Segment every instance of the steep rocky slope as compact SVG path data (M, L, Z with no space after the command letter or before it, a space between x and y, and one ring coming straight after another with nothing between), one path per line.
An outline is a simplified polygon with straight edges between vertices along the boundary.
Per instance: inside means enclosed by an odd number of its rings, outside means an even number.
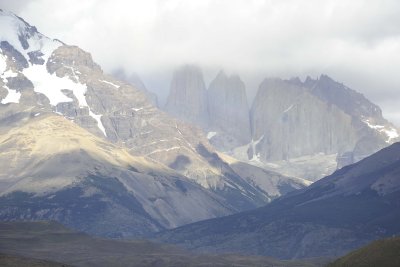
M264 205L273 198L282 194L278 188L268 188L274 194L270 195L241 176L217 154L204 135L198 128L175 119L155 107L145 91L104 73L100 67L93 60L90 54L75 46L71 46L49 38L38 32L38 30L10 12L0 11L0 51L0 119L4 136L28 125L43 115L57 114L99 137L127 150L131 155L144 157L155 164L171 170L174 176L180 174L195 182L213 196L218 195L227 207L218 215L212 208L209 213L189 219L186 211L177 209L176 222L171 218L164 218L163 227L170 227L194 220L223 215L225 211L234 212L250 209ZM279 176L291 190L306 186L295 179ZM26 143L9 143L1 148L6 152L10 147L24 152ZM165 207L166 211L174 208L174 204L165 199L161 202L154 199L160 211ZM269 179L268 174L255 170L253 175L260 179ZM51 164L44 161L42 167L44 173L48 167L49 172L56 176ZM23 168L28 167L29 162L20 157ZM65 133L66 142L70 143L74 137ZM7 166L2 167L3 176L7 176ZM159 190L168 190L163 187L150 194L161 194ZM174 183L175 179L169 176L170 181L166 184ZM20 216L15 214L6 218L11 219ZM88 171L92 170L92 165L88 164ZM76 178L74 172L69 178ZM175 185L174 190L180 186ZM67 160L73 160L72 156Z
M356 138L356 135L351 127L351 118L338 108L334 106L329 106L324 103L302 88L278 79L270 79L263 82L252 106L252 115L253 139L258 141L254 151L249 151L251 158L256 157L261 160L277 160L293 158L316 153L321 152L328 154L350 150Z
M80 230L98 235L113 236L132 236L145 235L162 229L174 227L199 220L228 214L234 210L226 201L171 169L143 157L134 157L125 150L93 135L63 117L49 114L41 114L20 126L10 129L1 126L0 145L0 207L0 220L22 219L26 220L53 219Z
M261 208L221 218L209 220L188 225L159 234L159 239L200 251L227 252L239 252L266 255L285 259L315 257L337 257L368 243L373 240L400 234L400 227L398 223L400 215L400 143L396 143L356 163L337 171L330 176L324 178L305 189L290 193Z
M314 80L308 77L304 83L297 79L288 80L274 79L267 79L261 84L251 109L252 131L254 143L248 146L247 153L249 158L261 163L272 162L284 169L282 172L288 175L298 172L300 176L313 180L330 173L336 169L358 161L386 146L397 140L399 136L396 128L382 117L381 110L362 95L335 81L325 75L321 75L320 79ZM307 166L302 166L304 161L315 168L314 173L309 173ZM240 154L240 149L235 149L234 154L243 159L246 155ZM323 164L314 164L315 161L322 158L326 159Z

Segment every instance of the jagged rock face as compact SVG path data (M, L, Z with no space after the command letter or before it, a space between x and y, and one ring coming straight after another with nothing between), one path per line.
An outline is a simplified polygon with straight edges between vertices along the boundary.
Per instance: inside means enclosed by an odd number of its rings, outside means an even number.
M266 79L261 85L249 112L244 83L236 76L228 77L222 72L212 81L207 92L208 97L206 103L203 97L204 91L201 75L198 68L186 66L177 71L174 77L166 109L175 116L199 126L208 133L207 137L213 146L237 158L268 169L281 172L286 175L302 177L313 181L331 173L336 169L361 160L398 139L397 129L383 118L380 108L358 93L324 75L315 81L308 77L303 83L298 77L290 80ZM205 112L199 112L199 107L208 106L208 118Z
M193 123L202 127L207 127L209 120L208 114L207 93L202 73L199 67L187 65L182 67L175 72L171 83L169 96L166 103L165 110L171 114L187 122Z
M263 161L287 159L299 157L305 155L311 155L321 152L325 154L341 153L352 149L355 145L356 141L356 133L352 126L352 118L335 106L327 104L309 93L307 89L292 84L279 79L267 79L261 85L252 107L252 112L253 140L257 140L257 145L253 147L256 150L249 152L252 157L256 157Z
M210 118L209 131L216 132L216 136L212 139L214 144L219 142L216 140L220 134L228 135L234 140L232 144L227 144L222 146L231 148L249 143L251 139L249 109L247 99L245 86L238 76L232 76L228 77L222 70L211 83L208 90L208 107Z
M310 92L324 101L335 105L341 109L346 113L352 116L359 117L371 117L383 119L381 109L376 105L372 103L361 94L349 88L342 84L335 81L326 75L321 75L320 78L315 80L309 77L307 77L304 83L299 84L310 89Z
M352 159L351 163L356 162L374 153L380 149L397 140L398 136L397 130L393 125L383 118L381 109L376 105L372 103L361 94L349 88L344 85L333 80L329 77L325 75L321 75L319 79L315 80L308 77L302 85L310 89L310 93L316 96L325 102L333 105L339 108L352 117L353 122L352 124L357 132L357 142L352 150L345 152L348 157L349 155ZM342 167L346 165L338 160L338 167ZM339 153L339 157L346 158L344 157Z
M248 145L234 149L232 155L242 159L247 159L270 168L268 162L272 161L274 166L281 166L281 172L287 175L293 175L303 177L312 180L316 180L330 173L336 169L358 161L374 153L380 149L398 140L399 135L397 129L382 117L381 110L362 95L335 81L325 75L321 75L320 79L314 80L308 77L303 83L298 77L290 80L272 79L267 79L261 84L251 109L252 136L253 140ZM326 159L324 164L316 165L315 155ZM309 166L314 166L314 172L308 172ZM336 160L332 162L331 157L336 155Z
M158 107L158 99L156 94L148 90L143 82L140 77L136 73L132 73L129 75L126 74L124 70L120 69L118 69L112 73L115 78L121 81L122 81L126 82L130 84L134 87L144 92L148 98L154 106Z

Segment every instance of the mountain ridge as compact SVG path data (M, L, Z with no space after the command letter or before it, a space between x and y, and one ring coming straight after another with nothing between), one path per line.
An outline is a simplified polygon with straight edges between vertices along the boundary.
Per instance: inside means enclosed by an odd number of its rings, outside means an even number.
M145 235L161 229L175 227L185 223L258 207L291 190L306 187L306 183L300 180L250 167L251 176L242 177L219 155L199 128L175 119L156 107L145 91L105 73L88 52L74 46L50 39L12 13L0 12L0 20L8 22L0 24L0 28L7 35L0 35L1 46L0 61L0 122L0 144L3 166L0 180L4 220L14 220L22 216L27 219L58 219L70 226L101 235ZM103 227L94 221L82 221L82 209L89 204L102 215L106 216L107 225ZM137 224L137 231L124 223L130 220ZM273 181L265 184L251 182L264 179ZM139 172L144 165L150 166L144 174ZM54 187L54 197L47 191ZM114 215L115 210L120 210L121 216ZM69 194L77 199L64 199ZM7 164L11 161L14 166L11 170ZM113 223L120 226L114 232ZM133 212L137 214L138 222L134 219ZM30 134L27 127L36 133ZM41 191L45 191L44 195L37 195ZM180 203L179 198L187 200ZM59 204L61 211L55 209ZM281 190L281 183L286 186ZM31 148L33 143L37 150Z
M291 192L267 205L252 211L248 211L220 218L195 223L158 234L159 240L181 245L188 248L199 251L228 252L244 252L252 254L265 255L286 259L327 256L332 257L340 256L375 239L386 237L400 233L400 229L397 223L400 216L399 210L400 187L398 186L400 169L400 143L396 143L352 165L347 166L301 190Z

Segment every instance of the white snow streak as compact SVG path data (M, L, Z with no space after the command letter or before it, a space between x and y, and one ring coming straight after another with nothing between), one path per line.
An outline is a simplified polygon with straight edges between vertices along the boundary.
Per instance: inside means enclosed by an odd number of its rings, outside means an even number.
M182 147L178 146L173 146L175 147L172 147L164 149L158 149L151 152L146 155L147 156L157 153L163 152L167 152L173 150L179 149Z
M294 106L294 104L293 104L287 108L283 113L285 113L291 110Z
M375 125L371 123L370 122L368 119L366 119L362 121L368 125L368 127L369 127L381 133L383 133L389 138L385 141L388 143L389 143L394 139L398 138L400 136L398 132L395 128L391 127L389 128L382 125Z
M393 139L395 139L399 137L399 134L396 129L392 128L388 130L384 130L384 133L390 138L386 141L389 142Z
M101 82L114 86L115 88L119 88L120 86L108 81L104 80L98 80Z
M209 140L213 138L217 133L218 132L208 132L207 136L207 140L208 138Z
M259 139L255 141L253 139L249 145L252 147L253 155L252 159L250 160L252 161L261 162L260 157L260 153L256 153L256 147L260 141L264 138L264 135L262 135Z
M103 133L105 137L106 136L107 136L104 125L102 124L101 119L102 115L97 115L92 112L90 108L91 107L88 107L89 111L89 115L97 121L98 127Z

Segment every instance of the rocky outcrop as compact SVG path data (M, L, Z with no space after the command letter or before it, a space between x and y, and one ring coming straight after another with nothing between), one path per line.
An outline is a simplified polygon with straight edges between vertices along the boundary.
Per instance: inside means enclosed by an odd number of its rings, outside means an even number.
M208 126L210 132L216 132L215 136L211 139L213 144L216 144L218 148L224 147L228 149L249 143L251 139L250 124L249 109L247 101L246 90L244 84L237 75L228 77L222 70L210 84L208 91L208 108L210 120L209 127Z
M325 102L332 104L336 106L345 112L345 113L358 118L365 117L372 117L378 119L383 120L382 116L382 112L380 108L376 105L372 103L361 94L349 88L343 84L335 81L327 75L322 74L318 79L314 79L307 77L304 83L298 85L308 88L312 94L316 96Z
M170 88L170 92L165 106L165 110L176 117L183 120L206 128L209 122L208 111L207 93L201 69L195 66L190 65L186 65L175 71Z
M342 153L352 149L355 145L357 136L355 130L352 126L352 118L336 106L330 105L311 94L306 88L294 85L289 82L279 79L266 79L261 85L252 107L251 113L252 117L252 124L253 140L257 140L257 145L250 149L250 157L256 157L262 161L268 161L294 158L306 155L312 155L318 153L330 154L337 153Z
M302 85L309 89L310 93L316 96L323 101L339 108L352 118L352 126L357 133L357 141L353 149L346 151L344 157L349 156L353 159L350 163L356 162L376 152L380 149L398 140L398 134L397 129L382 116L382 112L380 108L371 102L361 94L334 80L326 75L322 75L315 80L308 77ZM346 166L339 161L338 167ZM339 153L339 157L342 157L342 153Z
M132 72L129 76L123 69L118 69L112 73L112 76L119 80L130 84L134 87L144 92L148 98L154 106L158 107L158 99L156 94L148 90L138 74Z
M235 149L232 153L235 157L252 161L270 168L267 163L272 161L275 166L281 166L281 172L287 175L293 175L315 180L332 172L335 168L339 168L358 161L366 157L397 140L399 136L396 128L382 117L382 113L379 107L367 100L364 96L324 75L315 80L308 77L303 83L298 77L290 80L274 79L265 79L261 85L251 108L252 140L248 145ZM324 157L326 163L316 165ZM309 172L309 166L314 166L314 172ZM336 162L330 159L336 155Z
M0 128L0 160L0 220L24 219L29 220L56 220L83 231L98 235L116 237L142 236L157 231L208 218L231 213L229 205L220 197L167 167L142 157L133 156L123 149L91 134L63 117L48 113L33 117L26 123L12 127L3 124Z

